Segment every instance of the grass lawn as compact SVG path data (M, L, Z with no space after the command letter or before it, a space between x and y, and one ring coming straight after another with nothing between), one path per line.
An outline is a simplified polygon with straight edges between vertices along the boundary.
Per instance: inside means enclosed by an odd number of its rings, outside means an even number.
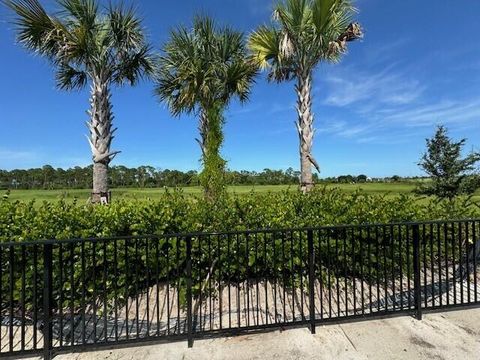
M15 200L28 201L35 199L37 201L54 201L63 198L72 201L75 197L80 201L87 201L90 194L90 189L68 189L66 190L11 190L10 196L10 200L15 201ZM402 193L410 193L416 186L410 183L367 183L365 184L328 184L327 188L339 188L346 192L352 192L360 189L368 193L396 195ZM155 199L160 194L165 193L165 188L150 188L146 189L130 188L122 188L120 189L112 189L112 195L113 199ZM274 192L286 190L296 190L297 186L277 185L265 185L263 186L233 186L229 187L229 192L238 194L247 193L251 191L260 192ZM186 187L182 190L188 194L197 195L201 194L201 187ZM316 186L325 186L321 184Z

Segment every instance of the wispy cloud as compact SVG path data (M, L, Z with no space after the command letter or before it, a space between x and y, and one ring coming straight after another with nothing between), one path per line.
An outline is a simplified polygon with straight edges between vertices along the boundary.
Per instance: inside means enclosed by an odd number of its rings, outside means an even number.
M381 105L399 105L411 103L417 100L425 91L425 87L416 79L410 78L399 72L393 70L394 66L390 66L379 72L375 73L360 70L352 68L344 68L326 77L326 83L329 94L324 101L326 105L342 107L347 106L361 102L363 105L373 103Z
M388 63L392 58L392 53L396 51L409 44L410 39L405 37L396 39L383 43L370 43L366 44L365 49L365 62L371 65L374 64L379 64Z
M480 98L472 98L474 99L454 100L447 100L431 105L421 105L412 107L408 107L402 110L396 109L386 109L383 116L381 113L376 116L381 116L385 122L394 123L401 123L406 126L413 127L431 126L439 123L446 124L450 124L463 123L480 119Z
M363 134L369 132L371 125L369 124L353 124L343 120L332 120L334 121L329 121L325 123L316 129L317 132L322 133L334 134L341 137L348 138L352 138L358 135Z
M430 131L431 128L439 124L444 124L454 129L470 129L478 127L480 116L480 97L470 99L448 100L441 101L435 104L429 104L425 103L386 107L372 107L370 111L360 110L352 110L355 115L354 120L331 120L323 123L316 131L352 140L358 143L396 144L408 142L413 134L424 133L423 129Z

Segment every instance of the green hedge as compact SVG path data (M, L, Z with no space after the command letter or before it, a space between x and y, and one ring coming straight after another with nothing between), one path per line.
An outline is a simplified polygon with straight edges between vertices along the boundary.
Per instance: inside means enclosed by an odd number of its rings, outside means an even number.
M318 189L307 195L291 191L261 194L235 195L227 197L223 203L212 206L179 191L169 192L156 200L115 202L108 206L69 204L63 202L38 204L4 201L0 202L0 242L18 242L45 239L58 239L161 234L204 231L223 231L266 228L275 229L325 225L383 223L407 221L470 218L478 217L480 209L467 198L460 198L453 202L441 202L406 195L392 196L368 195L360 191L348 194L338 190ZM62 256L57 245L54 250L54 299L58 305L61 299L64 307L69 307L73 301L74 308L78 309L84 301L113 299L115 288L120 301L151 285L156 278L174 280L184 285L185 242L181 241L178 246L175 239L168 241L162 239L157 241L130 243L124 241L82 245L87 258L82 270L82 246L78 244L73 247L62 246ZM215 280L237 281L258 276L265 278L277 277L288 285L299 281L306 270L307 248L305 238L301 246L298 233L293 236L293 241L262 235L257 239L266 251L254 257L255 245L253 236L248 242L243 235L237 249L235 240L224 237L217 239L213 251L208 242L194 242L193 255L194 294L198 294L202 282L212 265L212 259L218 258L215 268ZM406 249L392 248L383 238L379 244L385 249L386 262L384 267L383 252L377 260L375 237L357 233L351 235L346 247L335 252L336 239L343 234L333 232L323 242L316 245L318 253L322 252L328 259L316 270L324 276L363 276L368 279L382 278L392 267L396 273L406 270ZM39 308L42 300L42 253L38 253L36 286L34 286L34 250L32 246L25 248L25 254L19 249L14 251L14 284L13 299L16 304L22 303L22 278L25 277L25 301L27 311L31 311L35 303ZM9 248L3 250L0 258L3 295L9 282ZM10 299L5 294L2 298L2 308L6 307ZM123 254L126 245L130 254L128 258ZM359 267L361 258L365 260L364 267ZM114 245L119 247L115 258ZM399 258L404 263L399 267ZM171 261L166 262L167 253ZM242 261L234 262L238 256ZM284 266L286 260L290 266ZM112 270L118 268L117 274Z
M40 205L33 202L24 203L5 200L0 202L0 242L48 239L57 239L155 234L200 231L221 231L266 228L280 228L345 224L384 223L399 221L472 218L480 214L480 209L467 198L460 198L454 202L440 202L425 198L420 198L408 195L390 196L370 195L359 191L349 194L336 189L318 189L306 195L292 191L276 193L233 195L225 199L223 203L212 206L204 203L201 199L184 194L180 191L169 192L155 200L129 201L119 201L107 206L94 206L75 203L71 204L61 201L54 203L44 202Z

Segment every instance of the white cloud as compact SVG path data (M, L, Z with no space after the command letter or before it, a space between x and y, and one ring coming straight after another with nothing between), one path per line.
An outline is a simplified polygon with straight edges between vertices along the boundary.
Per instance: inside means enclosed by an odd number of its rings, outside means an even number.
M331 75L327 76L325 80L329 95L324 99L324 104L339 107L349 106L353 104L362 103L363 106L373 102L380 105L401 105L411 103L415 101L423 94L425 87L416 79L410 78L399 72L394 72L391 66L379 72L375 73L356 70L350 67L335 72Z
M329 121L325 123L318 128L317 127L317 132L324 133L334 134L341 137L346 138L352 138L358 135L365 134L363 133L369 132L370 128L370 124L354 124L341 120L332 120L334 121Z
M392 57L392 52L396 51L405 46L411 41L407 38L398 38L387 42L381 43L373 43L365 42L365 62L369 64L378 64L387 63L391 61Z
M374 106L368 111L364 108L357 110L353 109L354 119L347 121L341 119L324 122L318 131L343 138L350 139L358 143L395 144L408 142L413 135L424 134L439 124L445 124L453 130L461 130L468 131L479 126L480 112L480 98L453 100L444 100L435 104L417 103L407 105L386 107Z
M480 97L467 100L450 100L444 101L431 105L421 105L412 107L408 107L402 110L396 109L390 109L390 113L383 116L385 122L391 122L401 123L406 126L413 127L432 126L440 123L445 124L453 124L467 122L480 119Z

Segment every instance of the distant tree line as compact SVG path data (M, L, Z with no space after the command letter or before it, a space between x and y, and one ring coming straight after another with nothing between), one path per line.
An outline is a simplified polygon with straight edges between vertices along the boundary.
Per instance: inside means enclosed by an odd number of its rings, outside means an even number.
M0 189L67 189L71 188L86 189L92 187L92 176L93 170L92 165L85 167L77 166L69 169L55 168L50 165L46 165L40 168L5 170L0 170ZM142 166L131 168L121 165L111 166L111 175L109 181L109 186L115 188L129 187L138 188L172 187L201 186L200 173L194 170L184 171L156 168L152 166ZM225 177L227 185L298 185L300 181L300 172L291 168L284 170L275 170L266 168L262 171L234 170L226 170ZM319 178L317 174L313 174L316 183L360 184L370 182L418 182L429 178L427 177L403 177L396 175L389 177L370 177L364 174L356 175L347 174L334 177Z
M70 169L54 168L48 164L40 168L7 170L0 170L0 188L5 189L52 189L75 188L91 188L93 166L81 167L77 166ZM193 186L200 185L199 172L192 170L184 172L178 170L160 169L150 166L142 166L134 168L119 165L112 166L109 179L109 186L115 188L127 187L148 188L158 187ZM225 176L228 185L299 185L300 172L290 168L286 170L279 170L265 169L259 172L243 170L241 171L227 170Z

